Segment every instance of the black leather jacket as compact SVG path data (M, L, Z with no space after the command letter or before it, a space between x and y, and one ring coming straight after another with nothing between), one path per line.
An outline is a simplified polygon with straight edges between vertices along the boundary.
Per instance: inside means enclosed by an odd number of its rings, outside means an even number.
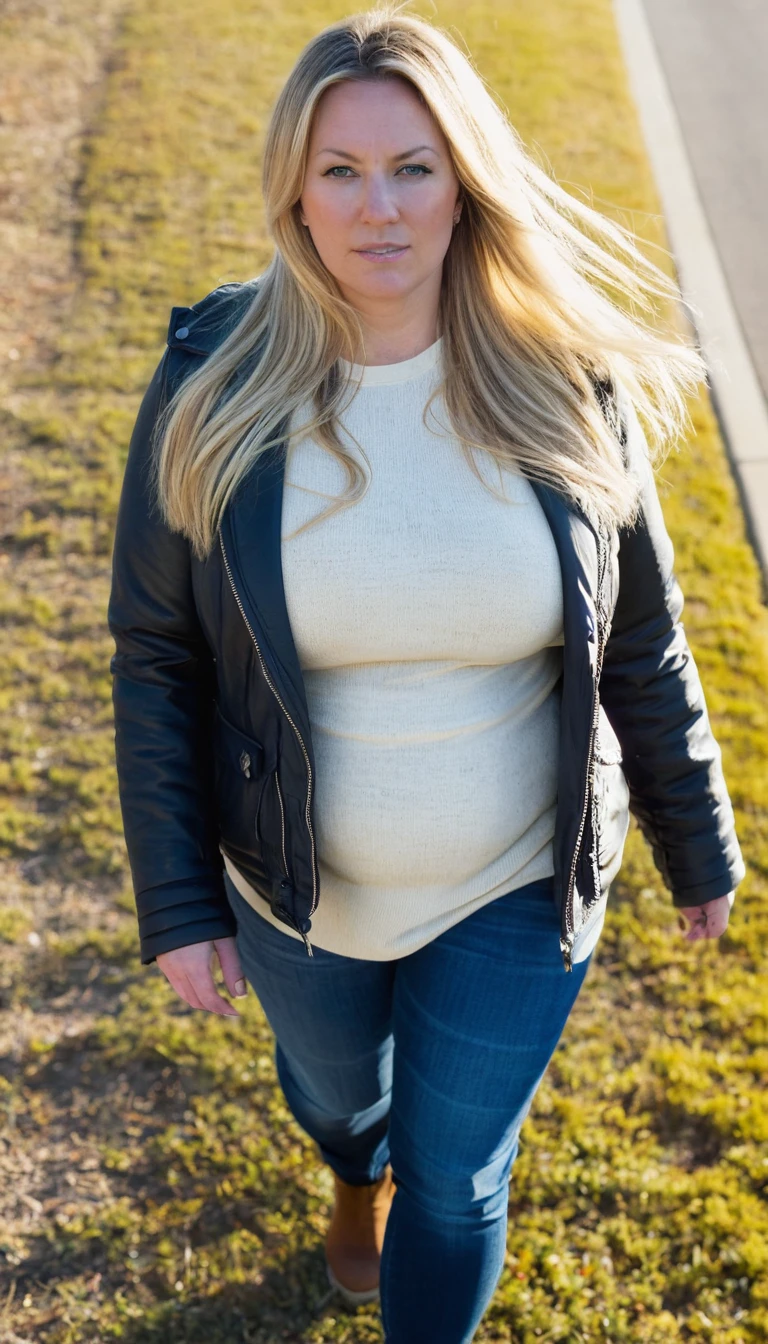
M117 519L108 623L117 648L112 658L116 759L122 817L138 912L142 962L180 946L230 935L236 930L224 887L221 847L278 918L303 935L309 955L311 919L321 896L314 824L316 771L303 679L288 619L281 571L280 532L284 453L269 449L244 479L223 514L216 545L203 563L193 557L186 539L163 524L146 482L151 434L159 408L185 375L213 350L253 296L252 281L221 286L190 307L173 307L164 354L144 395L130 443ZM570 971L574 939L601 911L621 861L631 810L652 847L653 857L676 906L701 904L731 892L746 873L698 672L681 623L683 599L639 421L623 419L624 458L644 475L642 515L636 528L603 533L558 492L531 480L555 539L562 570L564 610L564 671L557 688L561 705L554 873L564 967Z

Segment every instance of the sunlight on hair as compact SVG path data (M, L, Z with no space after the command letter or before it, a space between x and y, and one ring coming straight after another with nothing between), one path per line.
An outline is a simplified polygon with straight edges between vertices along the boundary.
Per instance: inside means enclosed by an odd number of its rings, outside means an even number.
M444 31L398 4L384 4L330 25L317 34L300 53L274 104L266 135L261 183L274 255L263 273L245 282L243 306L212 354L178 388L160 422L154 466L158 496L168 526L186 535L198 559L209 554L225 504L259 456L284 442L291 414L309 399L315 410L315 422L300 427L338 460L348 475L348 491L307 525L359 500L367 482L359 462L339 436L337 419L353 391L338 362L344 351L365 349L360 318L320 259L298 212L313 116L324 91L341 81L403 78L416 91L448 143L464 207L444 258L439 315L445 378L432 396L442 393L447 415L476 476L473 448L559 491L601 527L631 525L637 517L638 483L624 463L618 429L629 413L641 416L654 466L689 426L686 399L707 376L704 361L680 320L678 285L644 255L637 235L568 193L534 161L470 60ZM601 409L596 381L614 391L612 415Z

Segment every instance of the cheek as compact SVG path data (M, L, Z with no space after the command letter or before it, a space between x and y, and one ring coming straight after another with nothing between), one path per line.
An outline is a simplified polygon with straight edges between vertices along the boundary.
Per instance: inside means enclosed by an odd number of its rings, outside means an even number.
M349 214L354 205L352 194L337 190L330 185L318 185L303 197L309 216L318 227L322 226L323 221L328 218L337 218Z
M326 197L316 196L307 209L307 217L317 246L329 254L346 251L349 245L349 239L355 235L356 208L350 196L343 200L340 193L329 193Z
M425 226L432 230L439 230L451 232L455 205L455 196L446 191L442 191L428 196L425 192L425 197L419 204L418 213L423 221Z

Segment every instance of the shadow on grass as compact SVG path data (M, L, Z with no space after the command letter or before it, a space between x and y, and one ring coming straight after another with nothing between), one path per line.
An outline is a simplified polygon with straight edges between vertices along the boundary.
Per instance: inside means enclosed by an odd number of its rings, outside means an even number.
M32 1043L23 1057L5 1068L14 1085L14 1143L28 1170L34 1163L34 1186L19 1197L38 1211L15 1266L16 1300L31 1295L38 1310L36 1339L65 1340L64 1321L76 1322L82 1339L225 1341L300 1340L328 1309L344 1314L344 1303L328 1288L322 1247L331 1190L312 1143L293 1122L275 1075L273 1038L256 999L247 1001L246 1020L236 1026L190 1010L171 997L162 976L134 963L111 967L113 1008L80 1035ZM88 956L63 957L52 978L78 992L88 979ZM375 1341L379 1338L374 1306L362 1309ZM50 985L51 969L46 963L34 991Z

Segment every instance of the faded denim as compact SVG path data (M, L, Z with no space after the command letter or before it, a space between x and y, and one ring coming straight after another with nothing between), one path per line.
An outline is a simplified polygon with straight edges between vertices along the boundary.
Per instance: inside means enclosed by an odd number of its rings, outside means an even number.
M590 966L595 942L567 974L559 950L559 921L551 876L498 897L412 954L396 960L375 961L343 957L316 947L310 959L302 943L275 928L250 907L226 876L227 895L238 924L237 942L244 969L275 1034L277 1072L290 1110L333 1170L349 1183L374 1182L390 1160L397 1187L388 1221L381 1265L381 1311L387 1344L469 1344L500 1280L505 1255L509 1174L517 1153L520 1130Z

